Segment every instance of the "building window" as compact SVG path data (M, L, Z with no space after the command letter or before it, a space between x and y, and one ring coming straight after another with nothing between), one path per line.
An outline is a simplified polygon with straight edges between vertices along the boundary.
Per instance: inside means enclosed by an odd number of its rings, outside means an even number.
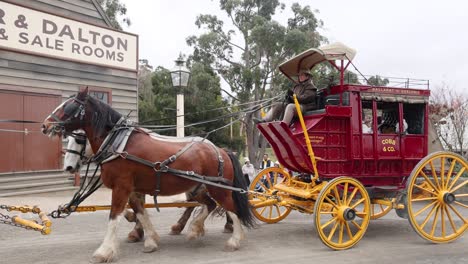
M91 91L90 90L89 95L107 104L109 104L109 96L108 92L96 91Z

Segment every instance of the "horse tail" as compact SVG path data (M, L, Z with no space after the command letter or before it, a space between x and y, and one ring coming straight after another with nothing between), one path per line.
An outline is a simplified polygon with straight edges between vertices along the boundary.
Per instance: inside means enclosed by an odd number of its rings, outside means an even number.
M248 199L247 193L241 193L236 191L232 191L232 197L234 202L236 206L237 211L236 213L240 220L243 225L249 228L255 226L255 222ZM248 188L245 178L242 173L242 169L239 161L233 153L229 151L228 154L232 164L234 173L233 186L247 190Z

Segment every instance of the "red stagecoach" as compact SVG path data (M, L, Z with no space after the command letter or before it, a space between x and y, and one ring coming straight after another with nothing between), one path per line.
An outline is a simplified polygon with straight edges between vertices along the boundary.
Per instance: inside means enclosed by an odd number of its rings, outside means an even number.
M354 57L355 51L339 43L316 49L309 49L279 66L281 72L294 81L300 70L309 69L322 62L329 63L340 72L340 84L321 90L317 100L318 109L301 114L291 126L282 122L260 123L257 127L270 144L284 169L269 168L260 172L250 185L250 189L259 191L250 197L254 213L259 220L269 223L275 223L285 218L293 209L306 213L314 213L315 226L323 243L333 249L347 249L356 244L363 236L371 219L382 217L394 208L400 217L408 218L412 227L421 237L436 243L450 242L461 236L468 227L468 183L467 162L458 154L442 151L428 154L428 135L431 128L428 117L428 104L430 92L427 87L409 88L411 81L404 82L405 88L356 84L345 84L344 73Z

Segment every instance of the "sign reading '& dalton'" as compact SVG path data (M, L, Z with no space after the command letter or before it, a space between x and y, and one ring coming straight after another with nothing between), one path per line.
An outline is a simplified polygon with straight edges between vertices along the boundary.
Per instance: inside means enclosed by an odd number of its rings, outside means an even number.
M0 48L9 49L69 60L71 60L123 69L133 71L137 70L137 50L138 40L136 35L126 33L112 30L56 16L19 6L0 1Z

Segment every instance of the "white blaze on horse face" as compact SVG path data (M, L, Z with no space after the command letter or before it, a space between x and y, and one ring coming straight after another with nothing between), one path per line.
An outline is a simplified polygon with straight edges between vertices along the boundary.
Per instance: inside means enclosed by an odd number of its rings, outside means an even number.
M63 170L68 171L73 171L77 169L81 164L81 159L80 155L74 153L68 152L66 152L64 159L64 165ZM84 145L78 144L73 136L67 136L68 140L67 149L75 151L79 153L83 150Z

